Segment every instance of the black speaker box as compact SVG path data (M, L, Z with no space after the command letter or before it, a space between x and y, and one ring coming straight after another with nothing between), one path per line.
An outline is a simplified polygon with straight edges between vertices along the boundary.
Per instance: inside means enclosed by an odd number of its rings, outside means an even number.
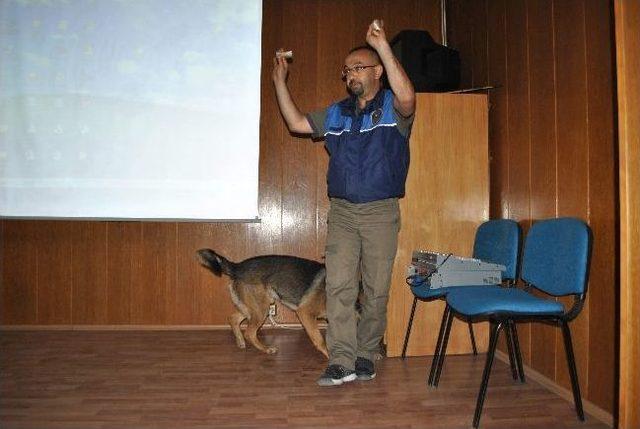
M402 30L390 43L392 51L403 67L414 86L416 92L445 92L458 89L460 84L460 60L459 53L455 50L436 43L427 31L419 30Z

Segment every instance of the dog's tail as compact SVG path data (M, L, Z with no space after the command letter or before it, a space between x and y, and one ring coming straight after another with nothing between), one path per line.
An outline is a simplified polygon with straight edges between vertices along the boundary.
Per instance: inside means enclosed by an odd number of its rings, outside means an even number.
M201 249L196 252L199 260L202 265L212 271L215 275L220 276L224 274L234 279L236 264L228 260L211 249Z

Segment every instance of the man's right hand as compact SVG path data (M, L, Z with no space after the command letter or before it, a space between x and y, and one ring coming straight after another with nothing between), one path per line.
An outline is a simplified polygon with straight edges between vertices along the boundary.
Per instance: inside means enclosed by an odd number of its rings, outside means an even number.
M275 83L282 82L282 83L286 82L286 79L288 75L288 65L287 58L280 56L276 56L273 60L273 67L272 78ZM282 52L283 50L282 48L277 51Z
M310 134L314 131L307 118L296 106L292 98L286 83L288 72L288 64L287 59L283 56L276 56L273 60L273 70L272 75L276 96L280 110L290 131L302 134ZM284 51L280 48L279 52Z

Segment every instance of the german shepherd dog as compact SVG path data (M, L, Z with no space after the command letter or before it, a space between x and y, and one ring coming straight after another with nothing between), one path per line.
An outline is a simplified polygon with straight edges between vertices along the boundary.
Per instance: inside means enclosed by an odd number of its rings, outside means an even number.
M277 300L295 312L314 346L328 358L328 354L324 338L318 328L318 318L326 318L325 277L326 273L324 264L311 260L287 255L269 255L253 257L238 263L232 262L210 249L199 249L197 255L201 264L213 272L216 276L227 275L231 280L229 287L231 298L238 310L228 318L239 348L246 348L245 338L260 351L270 354L277 353L277 348L273 346L266 346L258 339L257 334L268 315L270 305ZM247 326L244 337L239 325L247 319Z

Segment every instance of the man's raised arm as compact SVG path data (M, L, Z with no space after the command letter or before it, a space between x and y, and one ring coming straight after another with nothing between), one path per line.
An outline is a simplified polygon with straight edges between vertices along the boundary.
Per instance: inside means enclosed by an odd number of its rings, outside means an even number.
M273 61L274 66L272 76L276 94L278 105L290 132L305 134L309 134L313 133L313 129L305 116L297 107L292 98L286 82L288 71L288 63L286 57L277 55Z
M383 28L381 23L376 20L369 26L366 37L367 43L375 49L378 53L385 69L390 86L394 94L394 106L399 113L405 117L411 116L415 110L415 91L413 86L407 75L399 62L394 55L388 42Z

